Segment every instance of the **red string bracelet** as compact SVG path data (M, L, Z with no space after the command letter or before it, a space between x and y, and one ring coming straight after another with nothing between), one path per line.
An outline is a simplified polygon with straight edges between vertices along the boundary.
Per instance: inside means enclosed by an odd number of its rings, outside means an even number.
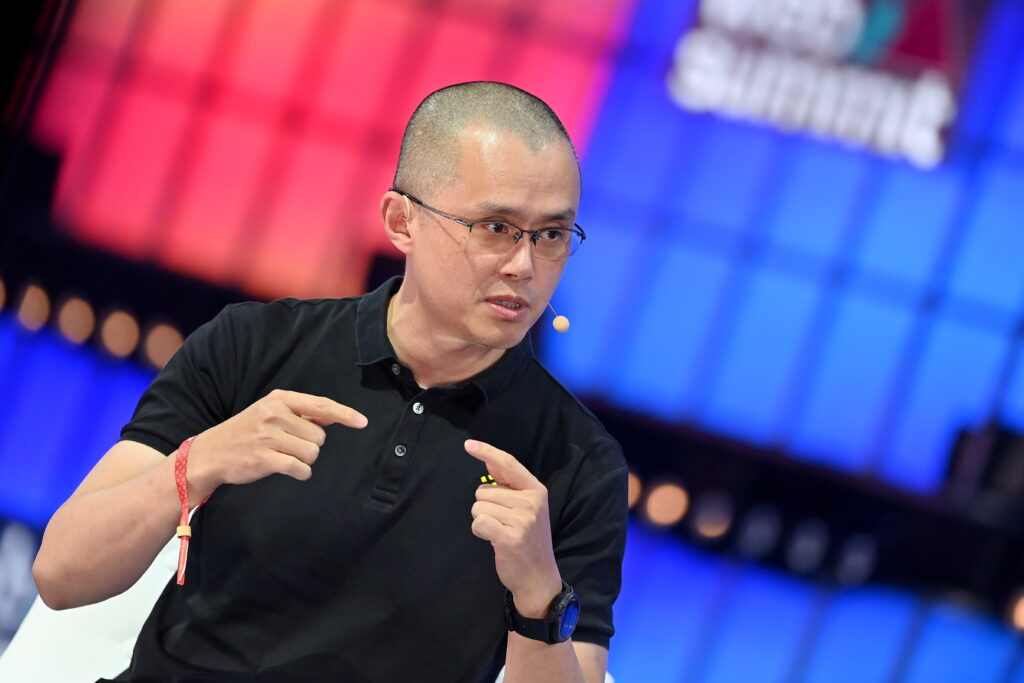
M176 534L181 540L178 563L177 576L177 583L182 586L185 582L185 573L191 528L189 524L188 486L186 476L187 461L191 444L195 437L194 436L183 441L177 452L175 460L175 479L179 497L182 507L182 512ZM208 495L196 506L197 510L209 499Z

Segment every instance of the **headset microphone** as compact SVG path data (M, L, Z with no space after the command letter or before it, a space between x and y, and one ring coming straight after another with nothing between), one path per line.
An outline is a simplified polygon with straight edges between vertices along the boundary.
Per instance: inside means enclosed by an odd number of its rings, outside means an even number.
M554 308L553 308L549 302L548 306L555 315L556 317L552 320L552 325L555 330L560 333L566 332L569 328L570 324L568 318L564 316L558 315Z

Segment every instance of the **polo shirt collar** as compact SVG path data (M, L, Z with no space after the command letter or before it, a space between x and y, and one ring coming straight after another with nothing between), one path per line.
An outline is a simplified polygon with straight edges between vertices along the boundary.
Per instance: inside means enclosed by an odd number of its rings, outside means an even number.
M356 334L358 365L363 366L375 364L386 360L391 361L398 359L387 335L386 326L388 305L392 296L397 293L402 281L402 277L392 277L375 290L362 296L359 301L356 314Z
M387 335L387 309L391 297L397 293L402 283L402 277L393 277L376 289L360 298L356 314L356 336L358 365L365 366L397 361L397 355ZM497 363L470 379L467 383L476 386L487 400L497 395L510 381L524 370L534 357L530 336L526 335L520 343L506 352Z

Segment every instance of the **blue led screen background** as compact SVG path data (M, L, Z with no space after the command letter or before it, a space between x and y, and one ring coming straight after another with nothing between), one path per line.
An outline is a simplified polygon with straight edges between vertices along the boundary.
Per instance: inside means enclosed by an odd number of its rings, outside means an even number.
M1020 333L1024 310L1024 203L1024 60L1020 3L997 3L990 15L969 68L946 160L929 170L802 134L680 110L666 91L665 71L679 37L695 18L694 3L642 3L593 134L584 167L587 188L581 214L599 239L579 254L556 296L557 309L571 315L578 334L571 342L550 338L545 357L576 392L610 398L621 407L781 449L795 457L878 478L900 488L928 495L938 489L956 432L993 418L1016 428L1024 427L1024 362Z

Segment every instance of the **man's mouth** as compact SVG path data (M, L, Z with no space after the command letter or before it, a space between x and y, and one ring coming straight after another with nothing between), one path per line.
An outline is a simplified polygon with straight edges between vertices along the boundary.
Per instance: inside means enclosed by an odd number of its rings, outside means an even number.
M513 296L487 297L486 302L494 313L501 319L511 321L520 321L528 314L529 304L525 299Z

